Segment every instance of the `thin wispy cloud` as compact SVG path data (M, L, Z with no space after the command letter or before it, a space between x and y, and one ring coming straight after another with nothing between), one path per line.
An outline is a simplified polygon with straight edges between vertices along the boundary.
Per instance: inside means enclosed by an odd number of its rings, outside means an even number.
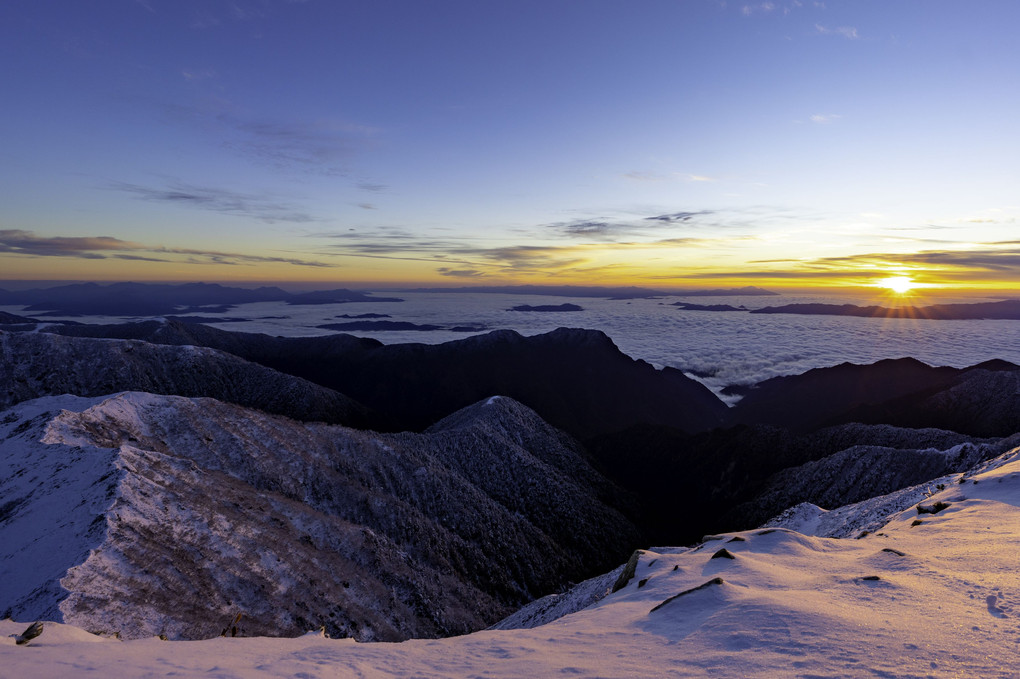
M638 182L657 182L676 181L699 182L715 182L715 178L704 175L677 173L670 173L666 174L646 171L632 171L623 174L623 177Z
M303 267L322 268L331 268L335 265L326 262L287 257L254 255L249 254L189 249L166 248L162 247L151 250L154 252L189 256L188 262L195 264L253 265L271 263L280 263Z
M736 270L732 271L683 272L683 278L703 280L748 279L791 280L833 279L844 280L860 274L860 272L856 272L833 270L828 271L800 270ZM658 276L662 278L676 278L673 276Z
M487 274L483 272L475 269L452 269L445 267L440 267L435 270L442 276L460 278L474 278L483 277Z
M745 16L750 16L758 12L769 13L776 9L776 5L774 2L766 1L761 3L749 4L745 4L741 6L741 13Z
M848 39L857 39L860 37L856 28L848 26L842 26L834 28L830 28L821 24L815 24L815 30L817 34L824 35L839 35Z
M699 210L697 211L680 211L627 219L591 218L557 222L544 225L543 230L550 230L562 236L578 239L592 239L599 242L614 241L624 238L639 237L643 234L651 238L658 238L662 228L695 222L699 219L714 214L712 210Z
M623 174L623 177L634 181L643 182L662 182L670 179L671 175L645 171L632 171Z
M190 81L194 81L211 79L216 77L215 71L208 69L186 69L181 71L181 74L184 79Z
M622 222L613 222L595 219L584 219L547 224L547 228L563 235L574 237L606 239L628 229L627 224Z
M665 223L689 222L696 217L708 215L712 214L712 211L703 210L691 212L684 211L653 216L644 218L647 221L655 221Z
M296 205L259 194L247 194L214 187L203 187L179 182L175 182L166 187L155 187L120 182L111 184L108 188L131 194L142 200L176 205L254 219L268 223L283 222L305 223L316 221L316 219Z
M70 257L101 258L106 256L100 253L142 249L143 245L107 236L83 237L41 237L28 230L12 229L14 230L0 230L0 253L6 253L42 257Z
M1016 271L1020 270L1020 248L1014 243L1004 243L999 247L984 247L961 250L929 250L911 253L871 253L863 255L833 258L828 258L820 261L828 263L881 264L900 263L917 267L923 267L941 274L960 273L966 272L984 277L1015 277Z
M143 261L163 263L168 263L172 261L168 259L144 256L140 255L120 254L115 254L110 257L117 259L132 261Z
M842 116L838 114L814 114L809 117L810 122L823 125L830 124L840 119Z
M926 276L935 281L957 281L990 280L1009 282L1015 279L1016 270L1020 270L1020 242L1001 242L980 244L964 249L934 249L908 253L874 252L803 260L793 259L754 260L748 263L782 265L771 269L742 272L708 272L691 275L696 278L754 277L776 279L854 279L866 279L887 276L890 269L907 268L916 276Z
M330 267L334 265L320 261L287 257L196 249L187 249L148 245L107 236L79 237L53 236L38 236L34 232L23 230L0 230L0 253L30 257L65 257L85 259L114 259L166 263L182 261L180 257L168 257L169 254L183 257L185 262L195 264L238 265L250 265L270 263L284 263L297 266L318 267Z
M352 172L350 166L353 159L371 147L380 130L375 127L336 118L309 120L292 119L288 120L247 117L232 111L228 102L220 102L214 106L202 108L176 103L161 102L156 104L169 122L187 127L213 137L218 146L234 154L278 171L310 173L328 176L349 176ZM215 78L215 72L198 69L182 71L183 78L193 81ZM386 186L361 179L358 187L367 190L383 190Z
M219 114L216 119L226 131L232 133L221 143L224 147L239 154L248 156L277 169L286 170L300 170L334 176L347 174L346 162L365 147L367 141L375 132L373 128L337 120L305 121L282 121L248 120L229 114ZM359 187L364 188L364 181Z

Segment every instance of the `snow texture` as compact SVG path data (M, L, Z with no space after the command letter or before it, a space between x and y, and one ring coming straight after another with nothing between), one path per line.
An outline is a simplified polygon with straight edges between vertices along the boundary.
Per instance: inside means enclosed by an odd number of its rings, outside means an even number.
M133 638L163 634L175 639L215 636L240 612L244 633L292 636L324 626L330 634L373 641L442 636L483 628L536 597L622 558L637 532L620 514L593 498L614 492L586 461L576 443L512 399L503 398L456 413L423 434L379 434L273 416L213 400L128 392L102 398L49 397L23 403L0 414L0 555L1 609L18 618L46 618Z
M1016 677L1020 624L1020 452L1019 448L983 464L925 498L923 505L945 504L936 514L919 514L915 505L887 514L882 529L859 539L824 538L775 527L715 536L693 549L646 550L638 554L634 575L625 586L588 607L532 629L490 630L442 640L412 640L397 644L361 643L310 634L294 639L254 638L175 642L146 639L122 642L88 635L75 627L48 622L41 637L20 648L9 638L0 639L0 665L9 676L107 678L114 667L119 676L306 677L550 677L707 677ZM3 621L0 625L1 636L22 633L27 621ZM897 504L887 499L864 511L877 516ZM734 558L712 558L724 547Z

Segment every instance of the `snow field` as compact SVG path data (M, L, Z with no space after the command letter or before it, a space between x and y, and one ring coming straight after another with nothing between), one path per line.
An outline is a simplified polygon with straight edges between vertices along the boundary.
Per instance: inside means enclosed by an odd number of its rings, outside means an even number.
M50 623L40 638L21 648L6 636L21 632L29 621L0 621L0 675L14 677L138 677L147 676L262 677L715 677L1017 677L1020 664L1020 455L1019 448L991 462L979 473L963 475L926 499L922 505L948 504L935 514L919 514L914 506L893 514L884 527L859 539L814 537L775 527L715 537L692 550L643 551L631 582L594 605L532 629L490 630L450 639L364 644L311 634L298 638L222 638L190 642L164 642L152 638L127 642L102 640L73 627ZM714 556L724 548L732 557Z

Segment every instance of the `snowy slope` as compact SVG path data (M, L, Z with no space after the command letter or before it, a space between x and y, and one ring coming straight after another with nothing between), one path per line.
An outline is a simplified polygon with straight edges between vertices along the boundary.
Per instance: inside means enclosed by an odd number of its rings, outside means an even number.
M784 528L766 528L715 537L696 547L641 552L630 583L592 606L533 629L482 632L441 640L414 640L396 644L365 644L310 635L295 639L215 639L191 642L131 641L97 643L72 627L52 625L30 646L17 648L10 639L0 639L0 668L11 677L108 677L112 666L120 676L289 677L551 677L705 677L1017 677L1020 640L1020 448L964 476L954 476L921 503L924 509L946 504L937 514L919 513L915 505L893 513L882 528L859 539L836 539L804 535ZM21 632L28 621L0 623L0 636Z
M106 527L101 515L112 503L120 477L115 452L86 445L72 447L62 456L39 454L39 430L64 409L85 410L101 400L64 395L26 402L0 414L0 501L0 579L3 605L25 617L59 619L60 614L56 605L61 593L58 581L70 567L84 560L103 540ZM27 562L32 568L20 567Z
M0 609L20 618L56 619L130 638L164 633L171 638L202 638L216 634L239 612L244 633L294 636L324 625L331 634L373 640L444 636L482 628L530 600L596 568L606 568L624 556L638 532L620 514L597 499L613 490L586 463L576 443L509 398L473 408L427 434L381 434L287 419L212 400L128 392L98 399L48 398L27 402L0 414Z

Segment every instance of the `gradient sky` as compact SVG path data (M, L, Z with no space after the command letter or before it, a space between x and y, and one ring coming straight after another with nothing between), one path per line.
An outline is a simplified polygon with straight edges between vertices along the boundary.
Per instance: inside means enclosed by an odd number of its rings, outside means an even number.
M349 283L505 284L630 284L657 287L806 286L864 284L898 274L929 284L1020 289L1020 2L899 0L727 2L708 0L373 0L364 2L323 0L6 0L0 4L0 130L0 279L314 281Z

